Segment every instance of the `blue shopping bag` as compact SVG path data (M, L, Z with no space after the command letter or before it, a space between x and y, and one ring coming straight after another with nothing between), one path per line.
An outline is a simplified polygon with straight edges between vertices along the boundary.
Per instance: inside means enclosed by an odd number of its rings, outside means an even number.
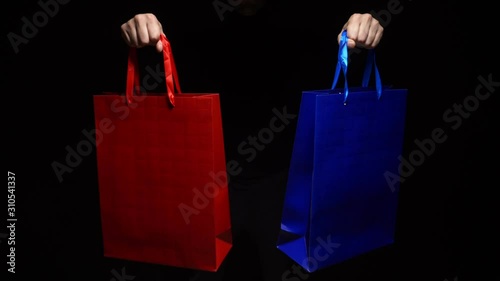
M338 59L334 80L331 89L308 91L303 91L300 107L282 216L281 231L278 240L277 247L310 273L394 243L398 197L399 181L388 181L386 175L388 171L398 170L399 158L403 151L407 93L407 89L395 89L383 86L376 63L374 50L369 50L361 87L349 87L347 76L348 62L347 37L344 31L340 44ZM336 87L341 71L344 76L344 87ZM375 88L368 85L372 71L374 72Z

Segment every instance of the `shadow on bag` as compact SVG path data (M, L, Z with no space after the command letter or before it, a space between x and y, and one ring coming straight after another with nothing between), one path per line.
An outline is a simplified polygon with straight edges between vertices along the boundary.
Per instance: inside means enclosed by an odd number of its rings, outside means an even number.
M130 48L128 60L127 82L125 95L121 93L105 93L94 96L95 126L103 131L103 137L96 150L103 246L105 257L208 271L217 271L232 246L225 158L220 106L218 93L181 93L170 45L166 37L162 35L164 65L167 93L146 93L140 88L136 48Z
M309 272L328 267L393 243L394 241L398 198L399 180L388 176L388 171L398 171L399 158L403 150L407 89L395 89L383 87L376 63L374 50L369 51L361 87L348 87L347 76L348 57L346 32L344 31L340 44L338 60L332 89L303 91L301 102L282 217L281 230L278 240L277 247ZM345 88L336 88L341 69L344 75ZM373 69L375 74L375 87L367 86Z

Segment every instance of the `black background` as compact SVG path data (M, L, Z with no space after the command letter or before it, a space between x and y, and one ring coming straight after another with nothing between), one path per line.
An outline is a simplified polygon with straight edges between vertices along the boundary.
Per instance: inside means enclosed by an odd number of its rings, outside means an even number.
M408 117L405 147L406 155L416 148L413 140L430 138L433 128L444 128L449 138L402 184L396 241L395 246L326 270L324 280L454 280L490 280L493 262L487 254L498 256L493 247L494 208L498 201L494 192L498 187L498 135L497 90L465 119L457 130L451 130L442 115L445 111L474 93L480 75L498 82L498 48L493 41L499 35L491 23L493 9L477 2L458 4L447 1L413 1L401 1L404 11L390 19L379 49L379 63L386 82L409 89ZM92 95L107 91L122 91L124 87L127 49L119 35L119 25L133 15L134 0L124 4L73 0L66 4L25 44L19 45L19 52L15 53L7 36L10 31L21 35L22 17L31 18L40 8L36 1L11 2L3 7L2 40L2 102L4 110L4 145L6 169L16 173L16 213L18 220L16 230L16 280L28 280L26 276L51 280L112 280L111 269L119 270L127 263L102 258L95 152L85 157L81 164L59 182L51 166L54 160L63 163L67 145L74 147L83 137L81 130L93 128ZM198 26L196 19L201 15L218 20L215 10L197 11L183 7L171 16L190 24L174 29L178 33ZM2 261L6 260L7 242L1 239ZM145 280L131 267L127 272L138 280ZM165 27L167 35L171 27Z

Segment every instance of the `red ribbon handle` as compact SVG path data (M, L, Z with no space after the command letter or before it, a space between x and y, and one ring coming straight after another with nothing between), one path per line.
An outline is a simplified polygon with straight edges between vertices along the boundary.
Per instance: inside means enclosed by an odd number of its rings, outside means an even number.
M163 45L163 61L165 72L165 79L168 99L171 106L175 108L175 100L174 96L176 93L180 94L181 92L177 71L170 43L164 34L162 34L160 39ZM126 100L128 104L132 103L134 93L141 95L139 68L136 48L131 47L129 51L128 59L126 93Z

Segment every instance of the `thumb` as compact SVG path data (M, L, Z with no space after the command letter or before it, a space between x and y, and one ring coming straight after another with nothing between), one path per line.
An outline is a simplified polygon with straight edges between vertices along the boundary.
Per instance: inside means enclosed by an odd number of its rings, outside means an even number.
M348 37L347 41L347 45L348 49L351 49L356 47L356 43L353 39L349 39ZM337 38L337 43L340 44L341 38L341 33L340 33Z
M351 49L356 47L356 42L352 39L348 39L347 41L347 45L348 49Z
M158 41L155 46L155 47L157 51L158 52L162 52L163 50L163 45L162 40L158 40Z

